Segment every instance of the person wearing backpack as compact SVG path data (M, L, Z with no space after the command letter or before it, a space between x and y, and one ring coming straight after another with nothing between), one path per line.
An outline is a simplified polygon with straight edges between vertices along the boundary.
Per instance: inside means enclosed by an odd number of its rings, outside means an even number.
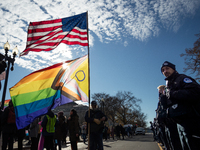
M9 106L5 108L4 112L3 112L1 120L2 130L2 150L6 150L8 144L8 150L13 150L14 137L17 130L15 119L15 114L13 104L11 99L9 102Z

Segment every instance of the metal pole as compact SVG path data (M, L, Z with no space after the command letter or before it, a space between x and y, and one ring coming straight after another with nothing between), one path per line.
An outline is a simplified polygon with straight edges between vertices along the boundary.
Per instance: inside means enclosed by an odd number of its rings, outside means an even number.
M90 59L89 44L89 37L88 22L88 10L87 13L87 31L88 45L88 107L89 105L88 109L89 107L88 112L88 117L90 117ZM90 123L88 123L88 150L90 150Z
M6 70L6 74L4 86L3 92L2 99L1 109L3 110L4 109L4 105L6 93L7 85L9 73L10 65L10 58L8 58L8 66Z

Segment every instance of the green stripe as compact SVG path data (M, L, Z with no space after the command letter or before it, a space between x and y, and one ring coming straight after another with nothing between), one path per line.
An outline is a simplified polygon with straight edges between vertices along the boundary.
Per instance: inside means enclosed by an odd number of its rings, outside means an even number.
M12 97L11 96L13 103L14 107L25 104L31 103L35 101L38 101L39 100L48 98L54 95L55 95L55 94L57 90L55 90L51 88L48 88L44 89L37 91L26 93L18 95L16 95Z

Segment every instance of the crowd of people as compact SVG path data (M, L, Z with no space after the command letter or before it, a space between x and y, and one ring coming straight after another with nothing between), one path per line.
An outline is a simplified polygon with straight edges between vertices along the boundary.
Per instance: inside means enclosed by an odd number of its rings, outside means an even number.
M161 85L157 87L159 95L159 99L158 104L156 111L156 116L153 122L150 122L152 131L153 131L154 140L159 142L163 145L166 150L200 150L200 85L191 77L184 74L179 74L176 69L175 65L165 60L161 67L161 72L165 77L166 85Z
M13 149L13 145L16 140L17 142L18 150L22 150L23 148L23 140L25 139L30 142L26 143L26 144L31 146L31 150L43 150L44 147L48 150L54 150L58 149L61 150L61 145L65 144L66 145L67 144L66 139L68 131L69 133L69 137L72 149L74 150L77 149L77 143L76 145L79 135L79 118L75 109L71 109L70 112L69 117L64 116L63 112L59 112L58 114L54 114L50 109L47 113L47 114L41 117L36 118L31 124L24 128L18 130L16 125L16 121L14 109L12 102L10 99L8 107L5 108L4 111L1 111L0 128L1 126L0 130L2 134L1 141L2 139L2 145L1 149L4 150L8 149L11 150Z
M119 124L116 126L108 127L105 122L107 121L107 117L102 111L98 109L96 101L91 101L91 107L85 114L85 122L79 125L79 117L75 109L71 109L70 112L69 117L66 117L62 111L55 114L50 110L44 115L37 118L31 123L26 128L18 130L16 124L15 112L12 101L11 99L8 106L2 111L0 115L1 117L0 121L1 126L0 130L2 134L1 141L2 139L2 145L1 149L4 150L8 149L12 150L14 142L17 142L18 150L23 150L23 140L29 141L25 144L30 146L32 150L42 150L45 148L48 150L57 150L55 149L61 150L63 145L67 146L67 142L66 139L68 135L70 143L72 150L78 150L77 143L82 137L84 144L90 138L90 150L103 150L103 141L112 138L114 141L116 134L116 139L124 139L124 135L129 137L133 135L136 127L129 127L123 128L123 126ZM90 137L88 137L88 127L90 127Z

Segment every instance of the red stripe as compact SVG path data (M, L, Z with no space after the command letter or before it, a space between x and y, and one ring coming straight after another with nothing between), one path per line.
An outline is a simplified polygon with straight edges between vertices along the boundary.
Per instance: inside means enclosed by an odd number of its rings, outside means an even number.
M38 41L33 44L37 44L39 45L37 46L52 46L57 45L56 43L58 42L52 42L54 41L50 42L52 40L46 41L48 42L44 42L47 40L38 40ZM87 40L87 37L82 37L71 35L66 36L69 37L70 39L77 38L81 40L82 41L83 40ZM62 40L65 36L59 36L54 38L51 40L61 39ZM27 45L26 49L27 48L32 45L31 43L30 45ZM68 41L68 42L72 43L70 42L76 42L77 41L73 41ZM82 42L78 41L77 42L80 43ZM65 42L64 42L64 43L68 44ZM34 49L36 48L31 48ZM68 40L64 40L66 41Z
M42 36L32 36L34 37L29 37L28 36L27 41L33 41L31 40L35 41L38 40L43 37L45 36ZM71 30L76 33L79 33L81 35L85 35L88 33L86 32L81 32L75 29ZM46 36L50 36L56 34L63 32L61 31L57 32L51 32L48 34ZM75 37L79 35L73 35L75 36L72 35L71 34L71 38L76 38L78 37ZM86 36L85 38L79 38L82 40L86 40ZM61 37L62 38L65 36Z
M62 25L57 26L45 28L41 28L33 29L28 30L28 34L33 34L31 33L35 34L34 33L42 32L46 32L55 30L62 27Z
M76 29L72 29L71 32L73 32L78 33L82 35L86 35L87 34L87 30L86 32L82 32Z
M58 32L51 32L44 36L35 36L29 37L28 36L27 41L32 41L33 40L34 41L42 38L43 37L48 36L52 36L56 34L58 34L64 31L62 31L62 30Z
M60 42L63 43L70 45L75 45L88 46L88 43L82 43L78 41L68 41L64 40Z
M42 48L34 48L30 49L32 48L28 48L23 52L32 51L36 52L45 51L50 51L54 48L41 49Z
M39 25L50 24L62 22L62 19L57 19L53 20L42 21L36 22L30 22L29 26L35 26Z
M65 37L73 38L77 38L81 40L87 40L89 38L85 37L81 37L78 35L73 35L69 34Z
M66 37L69 37L71 39L76 38L82 40L88 40L88 38L86 37L81 37L77 35L72 35L68 34L67 36L63 35L60 35L49 40L48 41L46 39L44 40L39 40L35 42L34 43L34 44L38 44L40 47L40 45L53 46L53 44L52 43L56 43L58 42L54 42L52 40L54 40L61 39L61 40ZM33 44L29 44L28 46L27 44L27 48L32 45ZM45 43L46 40L47 42ZM52 42L49 42L51 41L52 41Z

